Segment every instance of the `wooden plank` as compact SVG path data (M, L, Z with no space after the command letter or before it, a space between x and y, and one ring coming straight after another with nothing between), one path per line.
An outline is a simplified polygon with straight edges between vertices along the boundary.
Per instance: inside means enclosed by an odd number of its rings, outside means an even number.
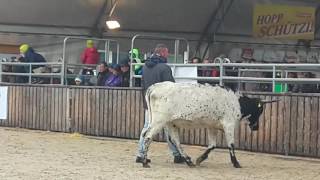
M284 121L285 112L284 108L285 98L286 97L282 96L281 95L280 100L278 103L278 113L277 136L277 153L282 153L284 152L283 148L284 144L284 123L283 125Z
M113 101L114 103L113 95L113 91L109 89L108 92L108 136L113 136L113 108L114 106Z
M131 106L132 104L130 96L131 96L131 92L130 90L126 90L126 97L125 95L126 102L125 107L126 105L125 112L125 116L126 120L125 127L126 131L125 136L128 138L133 138L132 133L133 133L132 131L131 124L132 126L131 117Z
M320 98L318 98L318 112L317 110L318 114L317 123L318 124L317 129L317 157L320 157Z
M68 92L69 94L69 89L65 88L61 88L62 90L62 112L61 127L61 131L64 132L69 132L68 122L67 121L69 120L68 117L70 109L69 110L70 106L70 100L69 96Z
M34 88L36 89L36 114L35 118L36 122L35 125L35 129L40 130L40 112L42 107L41 106L41 100L43 97L41 93L41 91L42 87L38 87Z
M264 122L265 120L264 128L265 132L264 133L264 152L270 152L270 145L271 129L271 104L269 103L265 105L265 110L264 110L265 112L264 117L265 115ZM272 97L268 96L267 95L266 100L271 100L271 98Z
M298 101L298 97L294 97L294 95L291 99L291 114L290 118L291 122L290 131L290 146L289 153L291 153L295 154L297 151L296 147L297 133L297 125L298 107L297 109Z
M57 131L58 131L59 125L58 123L60 118L59 117L59 112L60 114L59 110L60 106L59 101L59 88L54 88L54 105L55 103L54 107L55 105L54 112L54 129L52 130Z
M88 99L90 99L89 94L89 89L82 89L82 90L84 94L83 105L82 109L83 115L83 125L82 123L83 129L83 133L87 135L89 134L89 126L90 120L89 122L90 114L90 110L91 110L89 106L90 106L89 104L90 100Z
M117 92L117 97L116 95L117 102L117 106L115 107L116 111L115 111L117 115L115 116L117 117L116 126L117 131L116 136L118 137L122 137L122 122L123 124L122 117L122 112L121 114L122 108L122 99L121 101L122 95L122 91L120 90L116 90Z
M76 109L78 105L77 106L77 101L76 96L77 98L76 89L69 89L69 97L71 102L70 109L70 115L69 128L71 133L74 133L77 127L76 120L79 117L77 116L76 118Z
M52 110L53 104L52 97L53 95L51 86L50 89L49 87L47 91L48 95L47 99L48 107L48 111L46 119L47 119L47 130L50 131L51 129L52 118L53 110L52 112L53 108Z
M135 115L134 117L135 104L136 106L135 97L135 92L136 91L132 90L130 92L130 108L129 116L130 116L129 122L130 120L130 136L131 138L135 138L136 136L136 131L137 131L136 127L136 123L134 119ZM140 133L139 131L138 133Z
M29 104L27 112L28 112L28 120L27 125L28 123L27 128L28 128L32 129L33 127L33 104L34 106L33 100L34 94L33 96L33 91L32 87L28 87L29 93L28 100L29 98Z
M133 118L134 123L135 121L135 135L134 137L138 139L140 136L141 131L143 127L143 124L141 127L141 123L139 117L138 115L137 117L137 112L139 112L139 98L142 98L137 95L139 95L137 90L134 90L134 95L133 99L134 103L134 109L135 110L131 111ZM144 124L144 120L142 123Z
M311 111L311 127L310 144L310 155L315 157L317 154L317 136L318 126L318 122L317 122L319 117L318 116L319 97L312 97L311 102L312 102Z
M258 150L259 152L263 152L264 151L264 147L265 131L265 114L266 114L265 110L264 110L259 119L259 123L258 138ZM260 96L261 99L265 98L265 96Z
M42 130L46 130L46 121L45 117L47 113L47 102L46 104L47 92L46 94L47 87L42 87L41 86L40 91L41 96L39 97L40 99L40 104L39 121L39 128Z
M118 119L117 114L117 109L118 103L117 98L118 94L117 90L111 90L111 95L112 93L111 99L112 97L112 102L111 106L113 106L112 109L112 135L113 137L117 137L117 123Z
M270 150L272 153L276 153L277 151L277 142L278 130L277 132L278 124L278 104L279 103L275 102L271 104L271 120L270 143ZM278 97L275 97L271 99L275 99L274 100L278 99Z
M297 131L296 144L297 144L296 148L297 154L302 154L303 150L303 139L304 119L304 102L305 98L303 97L298 97L298 111L297 124L297 128L296 126Z
M27 110L27 106L28 102L27 99L28 94L27 93L27 87L22 87L22 92L23 90L22 97L23 97L22 104L23 105L21 118L23 122L21 122L22 126L22 128L26 128L27 126L27 121L28 117Z
M104 92L104 108L105 114L104 112L103 130L103 134L104 136L108 136L110 134L109 129L109 117L110 113L109 106L109 98L108 96L109 90L105 89Z
M94 135L95 133L95 108L96 110L95 103L95 90L93 89L88 89L89 94L88 95L89 99L88 104L89 108L88 109L89 114L88 115L88 120L89 132L87 132L91 135Z
M136 117L140 120L138 120L141 128L142 129L144 125L145 115L145 110L144 110L142 98L143 98L142 92L141 90L137 90L136 93L136 100L138 104L137 108L138 108L137 112L139 112L138 116ZM139 136L136 138L139 138L140 134L140 133L139 131Z
M100 136L101 136L103 131L102 132L103 126L103 113L102 115L103 107L102 109L103 105L103 102L101 102L101 99L103 99L103 94L101 89L96 89L95 92L96 90L95 99L96 99L95 106L96 108L95 119L96 117L95 122L96 120L95 127L95 135Z
M9 86L8 89L7 95L8 103L8 116L6 120L5 119L1 119L0 121L0 125L2 126L6 126L13 127L15 126L15 118L16 120L15 111L15 104L16 96L15 98L16 93L13 86Z
M17 127L20 127L21 126L21 122L22 106L22 98L21 100L22 95L21 88L20 86L16 86L15 88L16 92L16 99L15 103L16 105L15 109L16 107L15 113L17 124L16 128Z
M72 108L73 112L71 114L71 124L72 132L79 132L79 89L72 89L72 100L73 104Z
M127 100L127 91L125 90L121 90L122 94L121 99L121 123L122 121L121 126L121 133L122 131L121 137L128 138L126 135L127 135L127 125L128 121L127 116L127 103L130 103Z
M304 133L303 146L303 151L304 155L310 156L310 138L311 132L310 134L311 128L310 129L311 117L311 99L310 97L306 97L305 100L305 108L304 124L303 135Z
M290 134L291 120L290 122L291 114L291 96L285 96L284 111L284 126L283 124L284 132L284 151L285 155L287 155L289 154L290 146Z
M240 144L239 148L243 150L246 149L246 129L247 131L246 125L247 121L245 118L244 120L240 122L240 134L239 138L240 136L240 141L239 141L240 143L239 146Z

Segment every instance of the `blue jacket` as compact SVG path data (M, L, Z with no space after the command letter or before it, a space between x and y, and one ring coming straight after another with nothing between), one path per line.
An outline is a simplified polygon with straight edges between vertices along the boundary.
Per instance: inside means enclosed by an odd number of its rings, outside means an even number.
M39 63L46 62L45 58L41 55L35 52L34 51L32 48L29 48L27 52L25 54L25 62L35 63Z

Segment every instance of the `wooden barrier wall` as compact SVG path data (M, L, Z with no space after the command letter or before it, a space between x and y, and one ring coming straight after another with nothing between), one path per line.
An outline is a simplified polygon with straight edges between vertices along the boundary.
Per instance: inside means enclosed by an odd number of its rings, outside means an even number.
M122 89L88 88L77 87L55 86L14 86L10 85L8 95L9 104L8 119L0 122L0 126L16 127L43 130L65 132L77 132L89 135L137 139L143 126L144 116L141 93L140 89ZM317 157L320 157L320 107L319 105L320 95L314 94L295 94L277 95L265 93L261 94L249 94L250 96L259 97L263 99L281 99L281 101L266 105L263 113L260 118L260 131L252 132L247 125L247 120L241 121L239 126L235 131L235 144L238 149L260 152ZM205 129L198 129L190 130L180 129L181 143L199 145L207 145L207 134ZM226 147L224 136L222 132L219 132L217 145L220 147ZM164 141L164 134L160 133L155 140Z

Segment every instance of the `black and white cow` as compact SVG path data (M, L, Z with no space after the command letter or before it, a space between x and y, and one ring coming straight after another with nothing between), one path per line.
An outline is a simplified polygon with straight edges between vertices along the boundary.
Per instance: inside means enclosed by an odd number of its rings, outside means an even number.
M234 149L234 130L238 125L241 118L248 117L249 123L251 130L258 130L259 117L263 111L263 105L268 102L263 101L258 98L251 98L236 94L231 90L216 86L193 84L183 84L168 82L162 82L151 86L147 91L145 96L148 108L149 120L149 126L145 132L143 132L145 149L143 160L143 167L149 167L147 160L147 153L152 140L153 136L160 132L163 128L167 129L170 135L170 139L175 145L189 167L195 166L188 155L184 152L180 144L179 136L178 132L179 128L207 128L209 144L207 149L201 156L197 158L196 163L198 165L207 158L210 151L216 147L216 138L219 129L224 131L232 162L234 167L239 168L241 167L235 156Z

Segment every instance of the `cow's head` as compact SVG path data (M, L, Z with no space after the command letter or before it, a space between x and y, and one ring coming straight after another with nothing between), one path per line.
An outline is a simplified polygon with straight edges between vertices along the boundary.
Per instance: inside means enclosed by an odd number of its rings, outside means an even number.
M274 102L279 100L266 101L259 98L252 98L245 96L241 96L239 99L240 107L241 105L241 110L242 118L247 116L250 123L249 122L249 127L254 131L259 129L259 118L263 111L264 107L264 104Z

